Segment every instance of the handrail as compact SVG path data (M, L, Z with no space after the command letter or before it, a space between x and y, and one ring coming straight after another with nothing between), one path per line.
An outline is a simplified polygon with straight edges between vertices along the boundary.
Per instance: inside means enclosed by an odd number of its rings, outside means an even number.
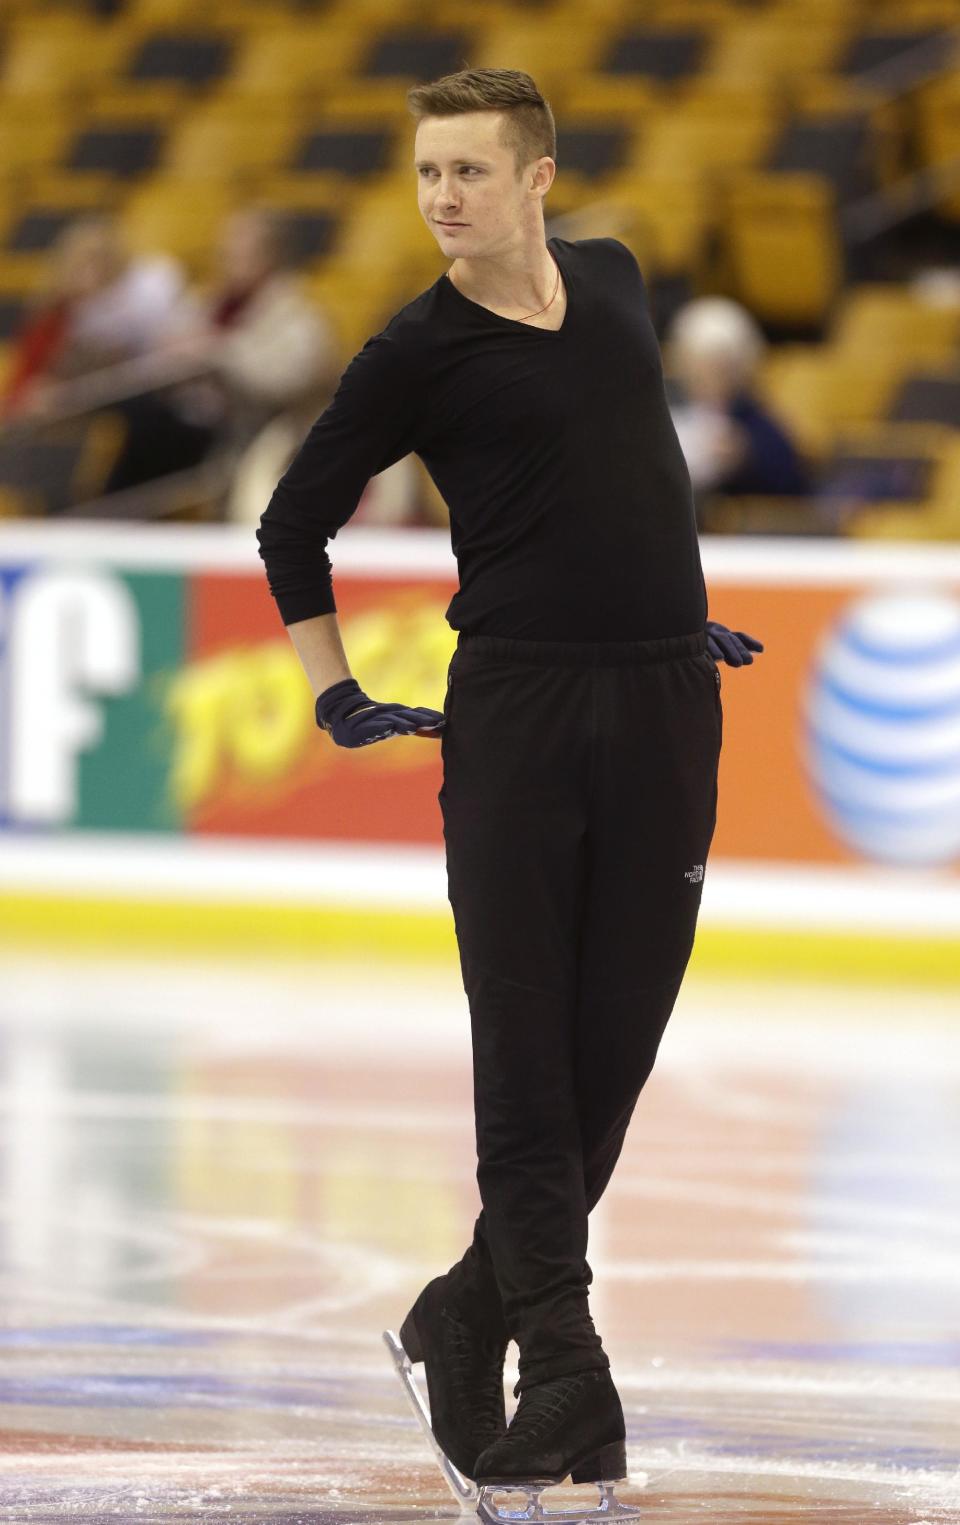
M862 197L838 210L838 219L844 242L851 245L861 244L877 236L917 213L930 209L951 189L960 183L960 154L905 175L889 186Z
M148 391L161 391L181 383L211 376L215 371L209 362L176 355L151 354L105 366L79 377L54 383L47 388L48 404L41 412L21 415L16 413L0 422L0 434L6 436L68 421L101 408L105 408Z
M880 64L848 77L852 84L878 93L877 104L885 104L896 99L921 82L951 71L956 65L955 53L960 50L960 28L947 27L931 36L925 37L912 47ZM938 54L935 62L927 63L927 54ZM939 57L939 49L947 44L944 57Z

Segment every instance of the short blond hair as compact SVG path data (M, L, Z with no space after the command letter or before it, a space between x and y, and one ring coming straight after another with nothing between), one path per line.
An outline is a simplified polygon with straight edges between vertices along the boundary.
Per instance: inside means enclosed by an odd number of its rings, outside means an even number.
M529 74L511 69L478 68L459 71L427 84L412 87L407 94L408 107L418 122L428 116L450 116L479 111L498 111L502 113L501 142L504 147L513 151L518 177L527 163L544 156L556 161L556 129L552 110Z

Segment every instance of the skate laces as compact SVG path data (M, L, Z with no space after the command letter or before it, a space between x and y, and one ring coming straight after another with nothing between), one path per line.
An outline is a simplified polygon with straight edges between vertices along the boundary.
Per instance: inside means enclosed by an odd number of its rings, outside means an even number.
M521 1391L519 1402L505 1438L507 1443L521 1444L542 1439L553 1431L580 1397L588 1380L593 1380L594 1372L574 1374L543 1383Z
M444 1317L449 1355L449 1372L466 1410L474 1413L476 1425L497 1434L501 1434L505 1426L505 1413L503 1387L503 1358L506 1348L505 1343L500 1358L485 1359L483 1350L470 1328L445 1311Z

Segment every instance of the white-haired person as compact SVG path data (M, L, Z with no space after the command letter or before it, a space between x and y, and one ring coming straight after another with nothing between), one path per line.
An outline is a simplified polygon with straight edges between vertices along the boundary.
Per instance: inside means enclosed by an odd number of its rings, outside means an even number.
M688 302L674 316L665 335L664 355L668 371L668 400L695 492L737 495L795 496L810 493L812 485L807 465L786 429L759 400L755 390L758 371L768 344L755 318L739 302L711 295Z

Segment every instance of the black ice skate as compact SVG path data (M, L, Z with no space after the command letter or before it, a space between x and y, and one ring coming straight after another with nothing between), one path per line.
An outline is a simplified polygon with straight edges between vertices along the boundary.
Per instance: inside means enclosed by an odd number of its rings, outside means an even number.
M443 1304L446 1278L440 1276L425 1287L401 1327L399 1340L390 1330L383 1335L409 1399L453 1494L462 1505L476 1505L479 1490L472 1483L477 1454L507 1432L503 1384L503 1365L507 1343L506 1335L482 1333ZM425 1365L429 1408L413 1379L412 1365L422 1360Z
M487 1448L476 1460L475 1476L480 1488L478 1513L491 1523L520 1521L577 1522L592 1520L639 1518L640 1510L618 1503L613 1492L616 1483L627 1480L625 1428L620 1400L608 1370L591 1370L549 1380L522 1390L518 1407L506 1435ZM563 1483L568 1476L574 1484L596 1483L600 1490L599 1504L595 1509L545 1510L540 1500L544 1487ZM498 1501L505 1493L512 1496L504 1503Z

